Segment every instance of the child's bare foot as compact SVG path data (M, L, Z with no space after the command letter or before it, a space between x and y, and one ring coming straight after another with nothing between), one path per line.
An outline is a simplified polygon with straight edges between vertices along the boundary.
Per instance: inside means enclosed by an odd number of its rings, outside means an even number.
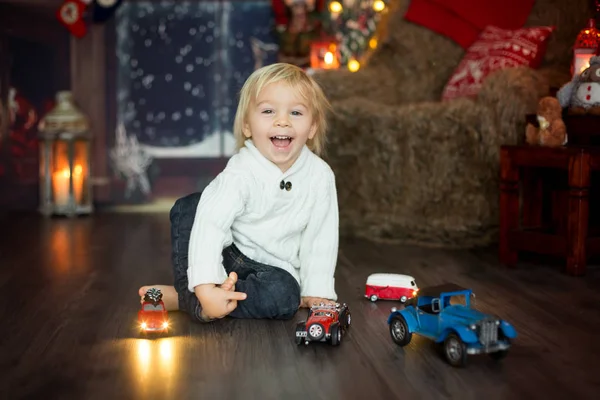
M144 296L147 291L152 288L155 288L160 290L162 294L162 300L164 303L167 311L173 311L178 310L178 295L174 287L175 286L161 285L151 285L147 286L142 286L139 290L140 302L143 303Z

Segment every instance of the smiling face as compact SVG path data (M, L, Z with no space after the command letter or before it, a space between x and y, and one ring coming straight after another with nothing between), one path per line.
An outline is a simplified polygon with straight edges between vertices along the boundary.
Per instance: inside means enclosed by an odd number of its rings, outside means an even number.
M279 167L282 172L287 171L297 159L307 141L315 136L317 129L311 110L304 98L286 82L274 82L264 87L256 98L250 103L243 128L244 137L252 139L254 144L263 156Z

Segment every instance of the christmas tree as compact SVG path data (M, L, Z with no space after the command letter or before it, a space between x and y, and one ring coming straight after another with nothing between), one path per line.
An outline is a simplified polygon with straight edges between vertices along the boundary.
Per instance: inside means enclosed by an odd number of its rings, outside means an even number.
M339 52L340 64L345 65L352 71L357 71L370 52L376 48L378 43L378 27L382 19L388 12L390 0L328 0L323 15L323 27L326 33L337 41Z

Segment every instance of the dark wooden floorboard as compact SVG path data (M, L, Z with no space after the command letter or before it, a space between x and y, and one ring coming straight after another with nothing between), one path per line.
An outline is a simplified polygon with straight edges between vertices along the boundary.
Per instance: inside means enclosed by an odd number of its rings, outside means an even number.
M101 214L79 219L44 219L36 215L0 216L0 318L4 330L0 344L0 392L8 394L6 398L114 399L406 399L481 398L489 399L561 397L594 398L600 391L596 360L600 351L597 333L600 329L600 269L592 265L586 277L574 278L562 274L554 265L521 264L512 271L498 264L494 248L471 251L453 251L381 244L342 239L336 285L340 300L350 303L353 325L339 348L322 343L299 347L294 344L294 327L307 313L301 310L292 321L260 321L227 319L206 325L193 323L184 314L172 312L173 332L168 337L151 340L141 338L135 328L138 308L137 288L144 283L171 283L169 223L167 214ZM372 272L396 272L412 274L421 287L450 281L475 289L478 309L500 315L515 325L519 335L508 357L498 364L485 356L471 356L466 370L449 367L431 342L416 336L405 349L392 343L386 322L391 307L399 303L380 301L374 304L363 297L366 277Z

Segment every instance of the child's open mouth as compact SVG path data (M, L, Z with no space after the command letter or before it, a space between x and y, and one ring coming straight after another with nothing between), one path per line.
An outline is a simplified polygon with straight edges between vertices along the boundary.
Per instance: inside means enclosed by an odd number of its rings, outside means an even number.
M291 137L278 135L279 136L274 136L270 138L271 141L275 147L283 149L287 148L291 143L293 139Z

